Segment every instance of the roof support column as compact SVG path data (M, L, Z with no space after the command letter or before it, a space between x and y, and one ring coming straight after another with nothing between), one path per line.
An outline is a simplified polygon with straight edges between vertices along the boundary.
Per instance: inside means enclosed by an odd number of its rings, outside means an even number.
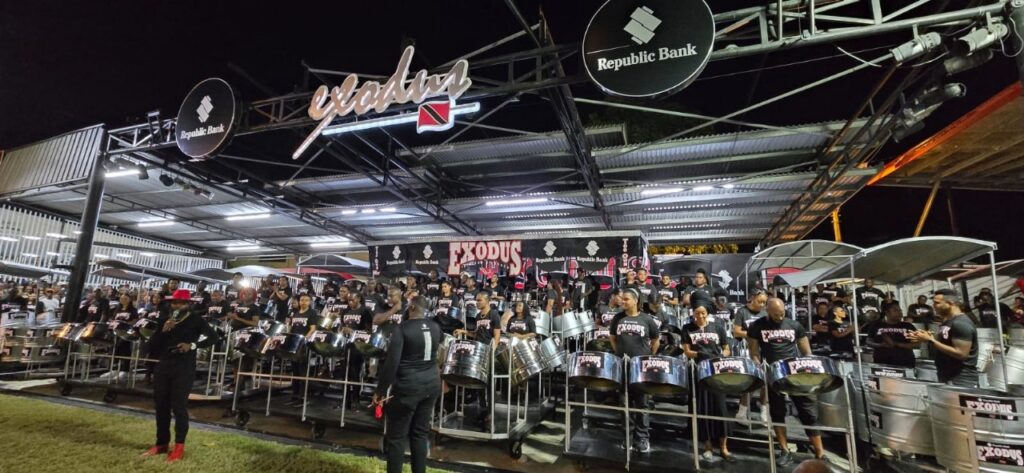
M927 199L918 222L913 235L915 237L920 236L925 222L929 214L935 198L941 184L941 181L936 181L933 186Z
M83 212L80 222L80 229L81 233L78 237L73 264L61 317L62 322L73 322L77 316L78 302L82 295L87 276L92 248L102 204L105 187L105 170L102 164L106 154L97 147L89 180L88 189ZM102 143L106 139L102 139L97 142ZM103 133L105 138L105 129Z

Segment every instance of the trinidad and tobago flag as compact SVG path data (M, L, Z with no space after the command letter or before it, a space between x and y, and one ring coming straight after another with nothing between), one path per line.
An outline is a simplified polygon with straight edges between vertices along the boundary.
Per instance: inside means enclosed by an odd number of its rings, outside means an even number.
M417 122L416 120L417 133L421 133L424 131L442 131L447 130L453 127L454 123L451 111L454 106L454 101L444 101L426 102L421 104L418 109Z

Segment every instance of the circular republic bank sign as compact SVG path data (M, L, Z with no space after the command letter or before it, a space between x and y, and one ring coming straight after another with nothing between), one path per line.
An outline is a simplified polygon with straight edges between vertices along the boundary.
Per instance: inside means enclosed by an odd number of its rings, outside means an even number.
M587 27L582 47L585 68L592 81L608 94L631 98L660 98L676 92L690 84L708 64L713 45L715 30L713 15L704 0L609 0L597 10Z
M177 145L184 154L192 158L204 158L214 155L228 143L233 135L238 121L240 107L236 100L234 90L227 82L219 78L209 78L198 83L185 98L178 112L175 135Z

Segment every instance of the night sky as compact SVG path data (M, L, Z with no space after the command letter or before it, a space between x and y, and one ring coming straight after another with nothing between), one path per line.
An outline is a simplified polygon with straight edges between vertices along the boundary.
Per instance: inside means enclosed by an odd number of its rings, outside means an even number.
M125 1L79 2L35 0L0 2L0 148L10 148L100 122L112 127L139 122L146 112L158 109L173 117L185 93L201 79L216 76L229 80L248 101L269 96L237 72L239 68L265 87L279 94L304 89L303 61L314 67L389 75L405 41L416 41L417 51L414 68L436 66L520 29L502 0L455 1L275 2L268 8L259 2L195 1ZM655 106L673 107L712 115L723 114L857 64L830 45L712 63L692 86ZM910 236L927 195L927 189L866 188L841 209L844 240L862 246ZM1024 227L1017 216L1024 203L1021 193L953 190L952 199L960 235L998 241L1000 259L1024 258L1024 245L1017 236ZM744 116L748 120L784 125L846 119L881 73L870 69L829 86ZM926 121L926 129L901 144L887 146L878 160L888 160L951 122L1017 78L1012 61L997 53L995 61L954 78L967 84L967 96L943 106ZM595 0L515 1L531 24L542 7L557 42L580 41L590 16L602 2ZM526 96L522 105L511 107L493 122L538 131L558 129L553 114L529 113L532 99ZM852 41L840 45L868 59L903 41L906 36L889 36ZM944 193L939 196L923 234L951 234L951 226ZM709 2L715 13L763 2L734 0ZM572 87L577 97L604 98L590 83ZM831 239L831 224L826 221L809 236ZM496 50L496 54L527 48L525 41ZM569 73L577 71L579 58L570 58L565 65ZM726 126L713 129L713 134L737 131ZM596 111L581 106L583 117ZM319 84L314 77L305 86Z

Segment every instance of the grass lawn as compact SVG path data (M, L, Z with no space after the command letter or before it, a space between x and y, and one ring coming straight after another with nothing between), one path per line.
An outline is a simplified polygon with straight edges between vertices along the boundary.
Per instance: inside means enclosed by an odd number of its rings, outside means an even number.
M235 434L203 431L194 428L190 431L184 461L168 465L163 456L143 459L138 456L154 442L154 420L118 414L103 413L84 408L70 407L32 399L0 395L0 473L19 473L73 472L77 473L144 472L236 473L245 472L301 473L314 472L385 472L385 463L377 459L334 453L258 440Z

